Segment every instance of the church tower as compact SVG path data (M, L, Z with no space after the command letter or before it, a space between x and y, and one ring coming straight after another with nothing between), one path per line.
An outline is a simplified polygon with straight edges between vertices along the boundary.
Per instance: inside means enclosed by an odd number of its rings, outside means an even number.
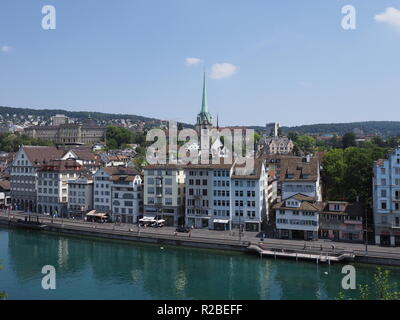
M196 130L199 134L201 131L201 129L206 129L210 130L213 126L212 121L212 117L208 110L207 94L206 85L206 78L205 73L204 71L203 85L203 89L202 104L200 113L197 115Z

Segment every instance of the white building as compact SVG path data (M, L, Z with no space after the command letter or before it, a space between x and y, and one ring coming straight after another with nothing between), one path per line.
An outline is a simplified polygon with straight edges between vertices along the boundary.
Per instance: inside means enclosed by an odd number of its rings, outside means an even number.
M112 214L111 199L111 186L112 184L111 179L111 175L106 168L100 168L93 176L94 180L93 193L94 193L93 198L93 208L98 212Z
M16 155L11 167L10 173L11 193L11 201L14 209L35 212L37 211L37 196L38 184L37 179L38 175L37 171L45 164L46 164L53 159L60 159L63 154L63 152L55 147L39 146L21 146Z
M137 171L131 168L118 167L108 168L105 169L112 172L111 178L112 184L111 186L112 190L112 221L120 221L124 223L138 223L138 219L142 212L142 206L143 202L142 197L142 177Z
M262 222L268 219L268 198L273 196L268 194L269 189L272 193L273 188L268 189L268 175L263 161L256 161L255 166L251 171L239 174L237 166L225 164L195 165L189 165L185 166L186 181L186 210L185 215L186 225L198 228L205 228L217 230L223 230L240 229L250 231L260 231Z
M257 161L253 172L250 172L245 175L238 175L235 171L231 177L232 193L232 218L231 225L233 229L240 227L242 230L251 231L261 231L261 225L264 220L268 221L269 215L268 199L272 197L268 195L268 175L265 167L265 163L261 161Z
M167 226L176 226L184 224L185 173L181 166L172 164L166 165L149 165L144 168L144 185L143 198L144 216L146 217L164 219Z
M38 182L37 193L37 209L38 213L47 213L54 215L66 217L68 214L68 180L77 178L81 174L82 166L74 160L52 160L47 164L43 165L38 171L37 184Z
M274 205L275 213L276 228L280 238L312 240L318 238L319 222L319 213L322 209L320 204L316 202L314 198L301 194L296 194Z
M292 157L282 158L280 163L281 167L280 181L282 190L282 199L286 199L296 194L300 193L315 199L316 201L321 202L322 198L320 175L320 167L318 158L309 156L305 157Z
M185 166L186 185L185 202L185 222L187 226L192 226L196 228L207 228L214 229L214 224L219 224L215 228L220 229L229 229L231 208L230 203L230 185L231 165L211 165L189 165Z
M56 115L51 117L51 125L56 126L63 124L68 124L69 122L69 118L66 116L62 114L56 114Z
M400 146L389 155L388 159L379 160L374 163L373 170L373 207L375 231L375 243L379 245L389 245L394 246L400 245Z
M121 167L106 167L98 170L94 175L94 197L93 206L96 211L110 214L113 221L119 221L125 223L137 223L138 218L141 214L142 200L142 179L139 173L135 170L131 168Z
M69 196L68 207L69 215L83 217L83 214L92 209L93 209L93 177L88 174L82 174L75 179L68 180L68 190Z

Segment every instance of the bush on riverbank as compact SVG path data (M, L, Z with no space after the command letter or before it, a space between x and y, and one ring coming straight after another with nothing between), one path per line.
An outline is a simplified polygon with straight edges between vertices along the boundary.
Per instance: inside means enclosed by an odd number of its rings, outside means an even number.
M374 279L372 289L367 285L359 285L358 292L359 296L356 298L348 299L343 291L340 292L337 300L392 300L400 300L400 293L398 290L397 283L391 283L389 278L390 274L390 270L384 270L380 267L378 267L374 275Z
M7 294L3 292L0 292L0 300L5 300L7 298ZM3 268L1 264L0 265L0 270L2 270L2 268Z

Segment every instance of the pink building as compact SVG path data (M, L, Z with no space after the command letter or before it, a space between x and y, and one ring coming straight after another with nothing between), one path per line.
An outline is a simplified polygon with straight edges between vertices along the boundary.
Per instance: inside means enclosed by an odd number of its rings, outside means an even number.
M363 221L365 214L365 206L360 203L350 203L342 201L327 201L322 212L320 212L320 217L319 221L320 225L319 232L319 237L322 238L335 240L362 242L364 238Z

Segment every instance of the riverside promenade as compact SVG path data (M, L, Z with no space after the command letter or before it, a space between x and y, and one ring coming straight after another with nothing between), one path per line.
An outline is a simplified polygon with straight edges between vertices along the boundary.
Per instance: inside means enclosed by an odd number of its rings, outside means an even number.
M286 253L288 258L307 254L322 257L346 255L355 259L344 259L367 263L400 266L400 247L385 247L355 243L336 242L323 239L312 241L289 240L266 238L262 239L261 233L243 232L240 236L237 231L218 231L203 229L195 229L188 233L177 233L173 227L154 228L122 223L96 223L79 220L57 218L31 213L13 211L9 212L0 211L0 224L4 225L15 224L18 219L25 220L26 216L39 217L40 222L46 226L45 231L112 239L143 242L217 249L257 253L262 257L261 251L269 252ZM276 258L285 257L281 254L272 255ZM320 258L316 260L328 261Z

